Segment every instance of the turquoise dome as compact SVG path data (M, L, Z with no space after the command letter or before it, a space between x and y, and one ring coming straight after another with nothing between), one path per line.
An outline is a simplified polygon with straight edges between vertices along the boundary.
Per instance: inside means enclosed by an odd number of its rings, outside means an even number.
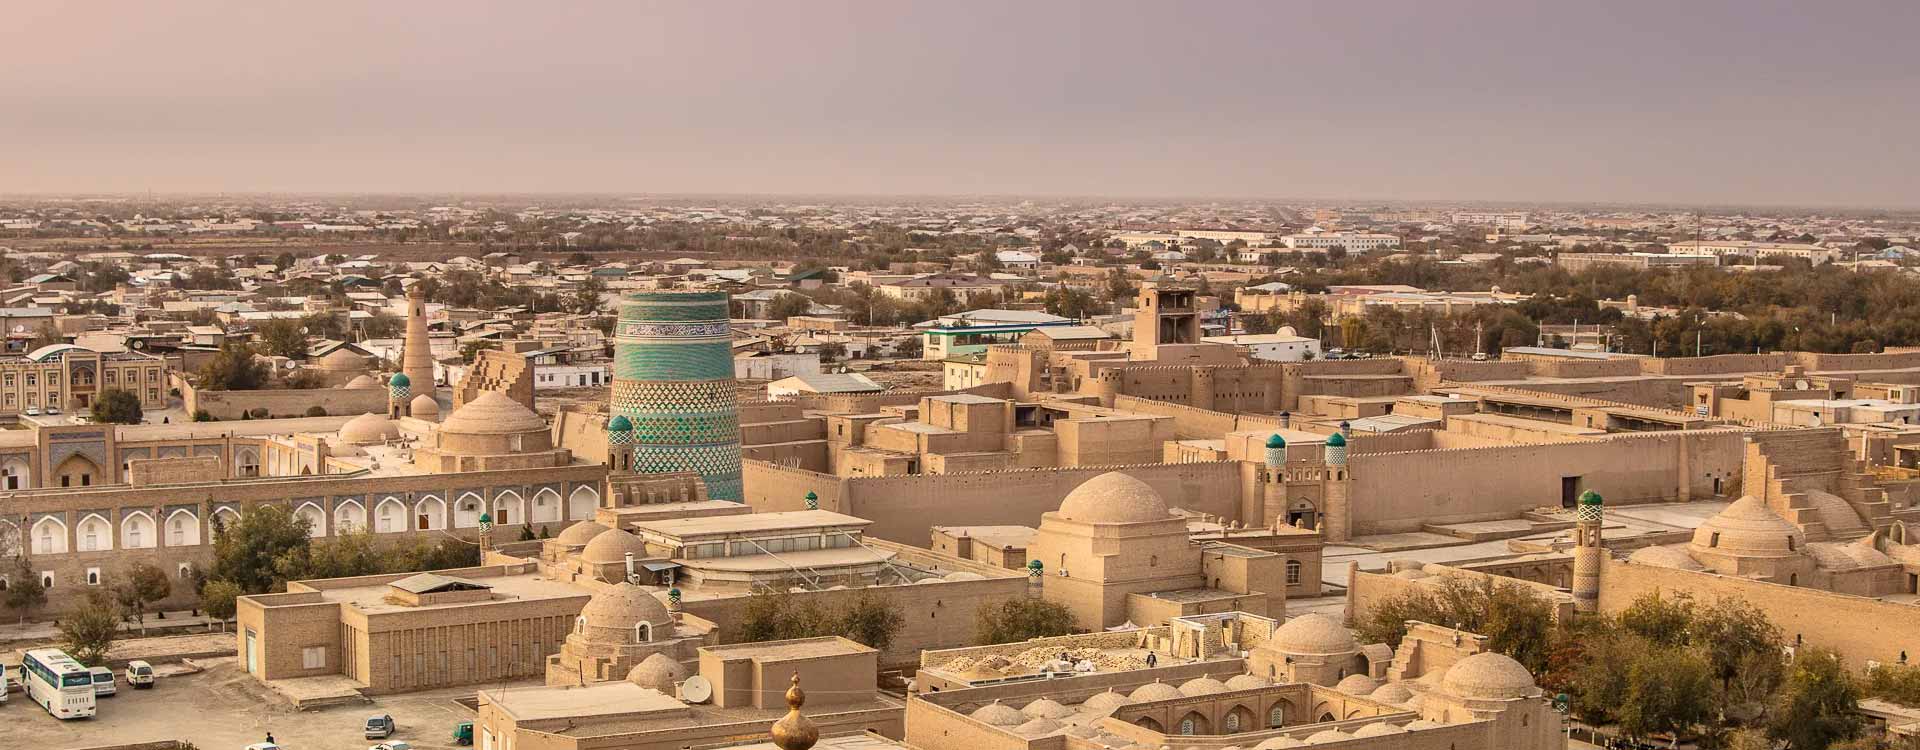
M1334 433L1325 440L1325 445L1331 447L1340 447L1345 446L1347 442L1345 437L1339 433Z
M410 386L410 378L404 373L396 373L389 379L389 385L394 386Z
M1579 496L1578 501L1580 505L1603 505L1603 499L1600 494L1592 490L1588 490Z
M1286 447L1286 442L1281 436L1276 433L1270 436L1265 443L1266 447L1271 449L1276 448L1282 448Z
M626 432L633 430L633 424L626 415L616 415L609 421L609 430L617 432Z

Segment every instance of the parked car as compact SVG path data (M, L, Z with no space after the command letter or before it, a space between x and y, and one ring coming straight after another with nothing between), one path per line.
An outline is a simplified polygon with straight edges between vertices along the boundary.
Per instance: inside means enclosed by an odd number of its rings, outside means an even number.
M127 682L136 689L144 689L153 687L155 683L155 674L151 664L142 660L133 660L128 663L125 674Z
M399 740L388 742L384 742L370 747L369 750L413 750L413 746L409 742Z
M364 730L365 739L385 739L391 737L397 730L397 726L391 716L386 714L381 714L368 717L365 721Z
M262 742L248 745L242 750L283 750L282 746L271 742Z
M37 406L31 406L26 409L25 413L29 416L41 416L41 409Z
M59 408L50 406L45 409L45 413L48 415L60 415L61 411Z
M117 688L114 672L109 668L96 666L88 669L91 678L95 696L112 696L116 694Z
M457 723L454 729L452 738L455 744L461 746L468 746L473 744L473 722L468 721Z

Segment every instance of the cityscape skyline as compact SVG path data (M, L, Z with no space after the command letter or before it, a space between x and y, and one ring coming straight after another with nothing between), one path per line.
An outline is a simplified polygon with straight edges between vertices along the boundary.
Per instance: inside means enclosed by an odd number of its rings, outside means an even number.
M564 9L342 5L321 16L209 3L200 12L26 8L0 54L15 116L0 119L0 139L34 146L13 158L0 193L356 193L860 195L1262 199L1691 205L1914 207L1916 153L1896 133L1920 107L1890 94L1918 84L1896 37L1920 12L1895 3L1856 3L1811 14L1786 3L1568 8L1490 2L1455 8L1384 2L1353 7L1220 3L1202 12L1151 4L944 7L918 4L603 6Z

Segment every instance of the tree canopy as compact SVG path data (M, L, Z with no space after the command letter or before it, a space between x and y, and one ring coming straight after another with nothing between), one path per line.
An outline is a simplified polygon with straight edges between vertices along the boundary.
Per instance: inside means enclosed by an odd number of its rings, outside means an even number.
M141 424L144 415L140 400L133 392L115 388L108 388L100 393L91 407L91 417L96 423L109 424Z

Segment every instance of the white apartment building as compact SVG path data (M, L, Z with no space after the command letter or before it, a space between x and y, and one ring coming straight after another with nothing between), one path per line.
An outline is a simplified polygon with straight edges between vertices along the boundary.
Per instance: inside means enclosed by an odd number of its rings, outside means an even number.
M1304 233L1289 235L1283 238L1284 245L1289 248L1298 249L1325 249L1335 247L1341 247L1352 253L1360 253L1383 249L1398 249L1402 243L1398 236L1389 234L1331 232L1310 230Z
M1784 256L1803 259L1815 265L1833 262L1840 254L1832 249L1810 244L1765 242L1744 240L1701 240L1677 242L1669 245L1670 252L1677 254L1708 254L1716 256L1733 256L1753 258L1762 258L1772 256Z
M1452 216L1452 223L1459 225L1484 225L1507 229L1522 229L1530 225L1530 215L1525 212L1455 212Z

